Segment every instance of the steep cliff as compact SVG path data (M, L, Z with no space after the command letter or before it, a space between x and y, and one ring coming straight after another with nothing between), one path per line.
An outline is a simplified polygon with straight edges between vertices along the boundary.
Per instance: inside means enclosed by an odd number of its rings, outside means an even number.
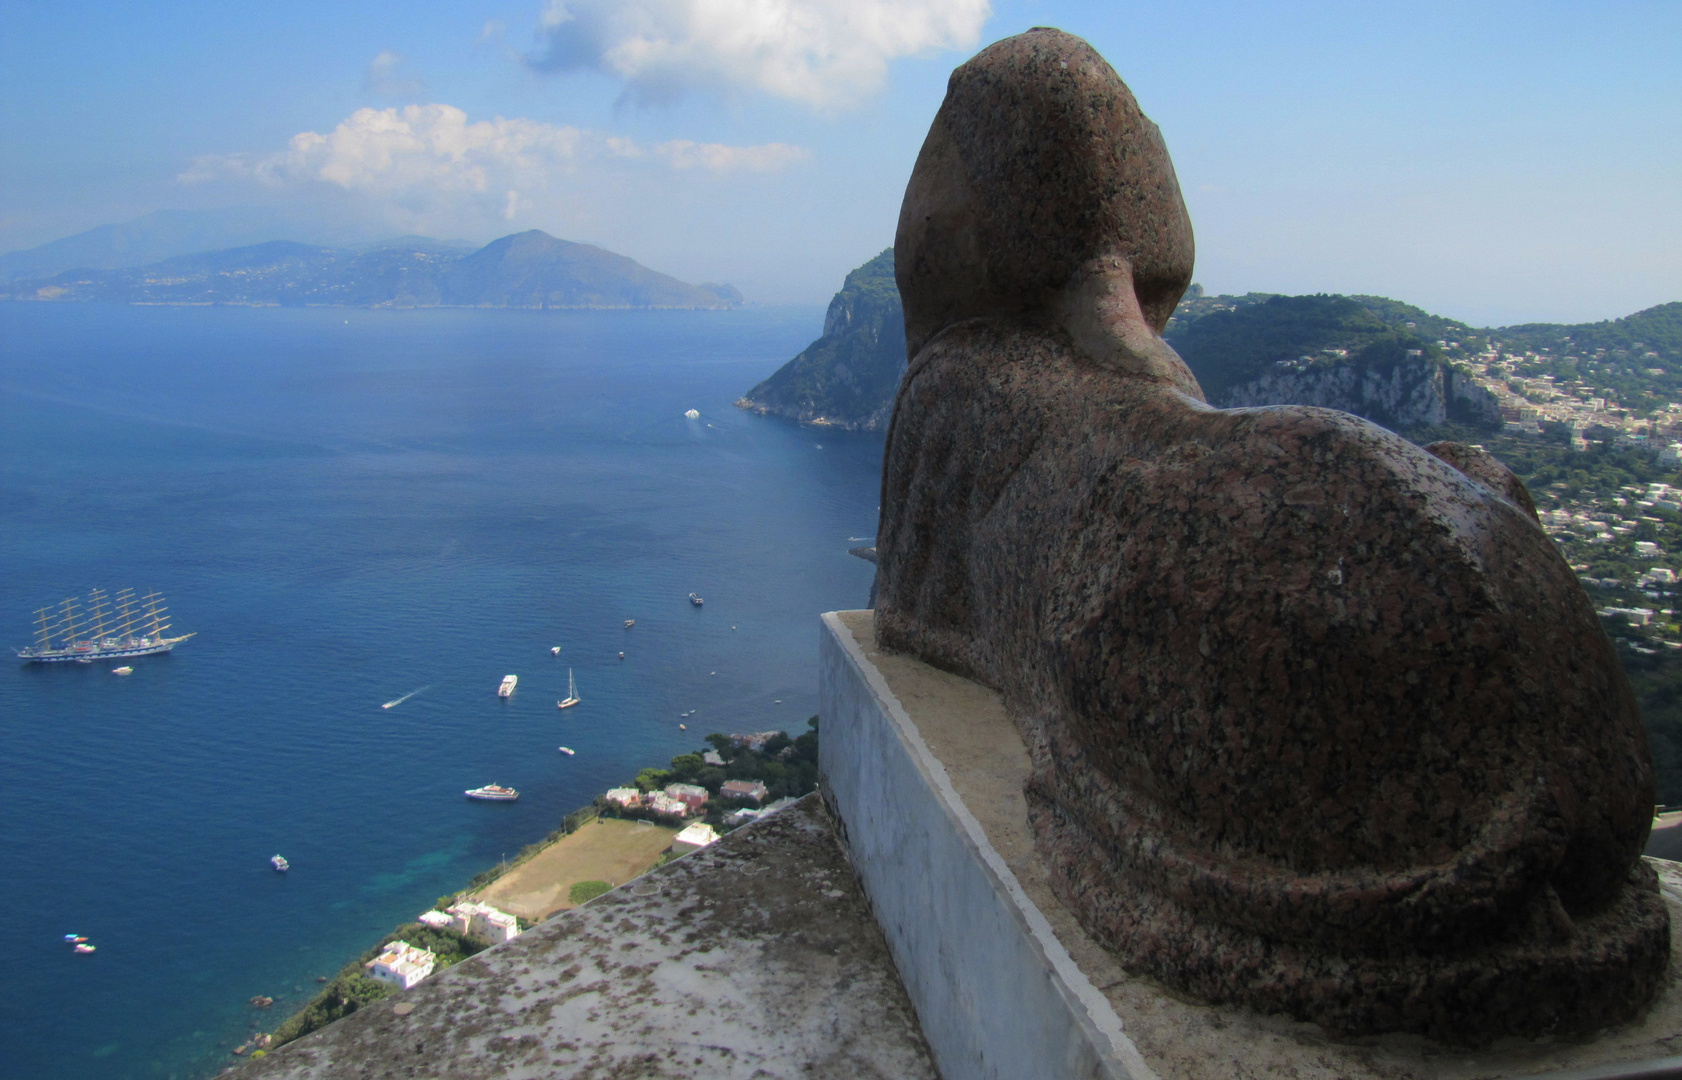
M1471 379L1436 359L1381 356L1359 356L1350 360L1304 364L1299 358L1244 383L1228 387L1214 404L1225 407L1295 404L1319 406L1354 413L1397 431L1452 422L1473 425L1497 425L1502 421L1495 398Z
M1421 332L1421 323L1428 332L1457 333L1468 329L1385 299L1319 295L1197 299L1170 324L1167 337L1195 374L1211 403L1221 408L1302 403L1353 413L1398 431L1447 423L1499 425L1499 410L1494 397L1443 361L1441 348Z
M902 309L895 279L892 249L888 249L847 275L843 287L829 304L822 336L736 402L739 407L764 414L861 431L885 429L900 379L906 368L906 347Z

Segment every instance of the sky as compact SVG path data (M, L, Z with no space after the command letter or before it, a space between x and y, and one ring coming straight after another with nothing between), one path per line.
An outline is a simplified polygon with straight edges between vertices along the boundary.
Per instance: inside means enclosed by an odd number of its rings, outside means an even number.
M528 228L603 246L688 281L730 281L756 303L824 303L850 269L891 244L903 187L952 69L988 43L1042 24L1082 35L1110 61L1166 137L1197 233L1197 281L1211 292L1362 293L1388 296L1479 325L1600 320L1682 298L1682 3L1660 2L1255 3L1140 4L1119 0L295 0L282 4L0 0L0 251L15 250L160 209L272 206L333 230L483 241Z

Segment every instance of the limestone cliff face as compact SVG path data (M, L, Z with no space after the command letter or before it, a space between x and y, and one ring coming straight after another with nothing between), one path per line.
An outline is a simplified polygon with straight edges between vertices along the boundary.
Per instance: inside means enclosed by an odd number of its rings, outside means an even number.
M1224 408L1288 404L1312 405L1349 412L1395 430L1439 425L1450 421L1469 424L1499 424L1500 416L1497 402L1489 392L1443 363L1416 357L1390 363L1371 364L1352 362L1284 367L1224 390L1212 403Z
M894 276L893 252L890 248L850 273L828 308L822 336L735 403L740 407L763 414L858 431L885 430L896 391L906 367L906 347L902 307Z

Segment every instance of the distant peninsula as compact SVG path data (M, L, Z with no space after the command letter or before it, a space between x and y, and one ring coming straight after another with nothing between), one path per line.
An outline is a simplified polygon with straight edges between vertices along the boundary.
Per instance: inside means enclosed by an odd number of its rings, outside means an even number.
M545 309L723 309L741 306L742 294L727 284L692 285L595 246L557 239L537 229L502 237L476 250L422 237L408 237L350 250L279 241L175 257L140 267L68 270L45 278L0 283L0 299L24 302L102 302L163 305L341 306L388 308L457 307Z
M887 249L850 273L828 307L822 336L735 403L751 411L810 423L863 431L885 430L897 387L907 365L903 313L894 273L893 250Z

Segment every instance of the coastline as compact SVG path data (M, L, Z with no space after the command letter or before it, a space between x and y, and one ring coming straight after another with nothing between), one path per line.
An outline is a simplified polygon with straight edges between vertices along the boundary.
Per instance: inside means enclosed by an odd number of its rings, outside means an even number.
M710 796L675 824L648 820L648 811L615 806L605 793L564 816L558 827L514 856L474 875L462 889L438 898L430 910L441 911L460 901L485 902L517 918L521 932L623 885L685 852L673 852L672 843L686 824L717 826L727 833L737 826L724 822L725 804L716 798L728 780L758 781L762 786L760 804L767 814L816 788L818 716L808 719L810 730L794 739L785 731L729 735L715 733L704 738L711 750L677 755L668 769L648 768L637 773L635 788L646 793L692 781ZM463 935L421 923L417 918L394 928L331 977L317 977L326 986L270 1033L260 1033L231 1051L236 1057L263 1057L271 1050L311 1033L395 991L390 984L369 979L362 971L388 944L399 939L435 952L439 971L491 946Z

